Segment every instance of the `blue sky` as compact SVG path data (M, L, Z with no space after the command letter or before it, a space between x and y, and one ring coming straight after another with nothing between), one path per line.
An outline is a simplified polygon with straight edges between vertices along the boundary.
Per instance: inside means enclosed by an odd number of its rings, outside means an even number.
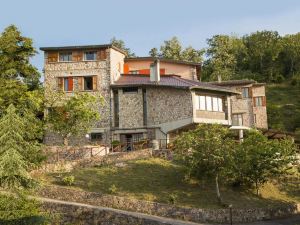
M48 46L99 44L109 43L110 39L114 36L125 41L128 47L139 56L147 55L149 50L153 47L159 47L162 42L174 36L178 36L184 46L191 45L196 48L206 47L206 39L215 34L234 34L241 35L263 29L276 30L281 34L296 33L300 31L300 1L296 0L225 0L151 0L144 1L140 0L86 0L82 1L76 0L18 0L10 0L0 2L0 31L10 24L14 24L18 26L24 35L33 38L35 47ZM42 51L32 59L33 64L41 70L43 66L43 60Z

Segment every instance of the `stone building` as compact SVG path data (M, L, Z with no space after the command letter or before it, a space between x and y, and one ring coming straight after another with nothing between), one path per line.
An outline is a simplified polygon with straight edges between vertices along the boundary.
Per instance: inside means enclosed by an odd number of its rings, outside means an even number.
M259 128L267 128L266 111L265 106L266 102L264 85L251 81L208 83L199 81L201 64L167 59L156 59L151 57L127 58L123 51L111 45L92 45L88 46L46 47L41 48L45 53L45 90L63 90L68 97L75 91L88 92L92 94L101 94L104 99L104 104L98 106L102 119L92 128L90 137L92 141L102 141L108 144L113 140L120 140L121 142L144 139L162 139L167 140L183 130L191 128L200 123L217 123L229 126L236 124L247 126L255 126ZM45 143L50 145L62 143L61 139L56 135L48 133L45 138ZM76 137L71 143L84 143L87 139Z

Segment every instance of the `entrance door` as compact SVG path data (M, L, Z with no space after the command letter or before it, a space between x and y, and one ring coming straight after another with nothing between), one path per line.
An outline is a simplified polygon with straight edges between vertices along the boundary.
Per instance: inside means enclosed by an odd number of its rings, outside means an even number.
M133 149L132 134L127 134L125 135L126 139L126 151L132 151Z

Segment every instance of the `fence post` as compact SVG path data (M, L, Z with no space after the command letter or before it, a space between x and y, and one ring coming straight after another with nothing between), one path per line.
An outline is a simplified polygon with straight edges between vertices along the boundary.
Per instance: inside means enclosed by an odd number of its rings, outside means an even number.
M91 146L90 151L90 158L94 157L93 156L93 150Z
M233 223L232 218L232 206L230 203L229 207L229 211L230 225L234 224Z
M57 163L59 160L59 149L57 147L56 152L57 153L56 157Z

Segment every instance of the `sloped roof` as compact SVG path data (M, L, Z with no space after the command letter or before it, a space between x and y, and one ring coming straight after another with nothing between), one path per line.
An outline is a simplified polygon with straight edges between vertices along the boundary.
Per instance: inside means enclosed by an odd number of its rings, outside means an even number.
M40 50L45 51L53 51L74 50L87 50L92 49L107 48L111 48L124 54L125 55L127 55L127 53L121 49L111 44L103 44L99 45L84 45L72 46L68 46L50 47L40 47Z
M219 86L232 86L247 85L251 84L256 85L264 85L264 83L258 83L254 80L249 80L243 79L245 80L230 80L218 82L219 81L208 82L211 84L213 84Z
M191 62L192 61L176 60L171 59L156 57L131 57L129 58L125 58L125 62L138 61L144 61L148 60L153 61L157 59L158 59L162 62L167 62L177 64L181 64L197 66L201 66L201 63Z
M175 75L162 75L159 82L154 82L150 81L150 76L140 75L126 74L122 74L118 80L113 84L110 86L115 87L122 87L143 86L168 87L187 89L200 89L216 91L230 93L239 93L229 88L224 87L220 87L209 83L190 80L184 79L179 76Z

